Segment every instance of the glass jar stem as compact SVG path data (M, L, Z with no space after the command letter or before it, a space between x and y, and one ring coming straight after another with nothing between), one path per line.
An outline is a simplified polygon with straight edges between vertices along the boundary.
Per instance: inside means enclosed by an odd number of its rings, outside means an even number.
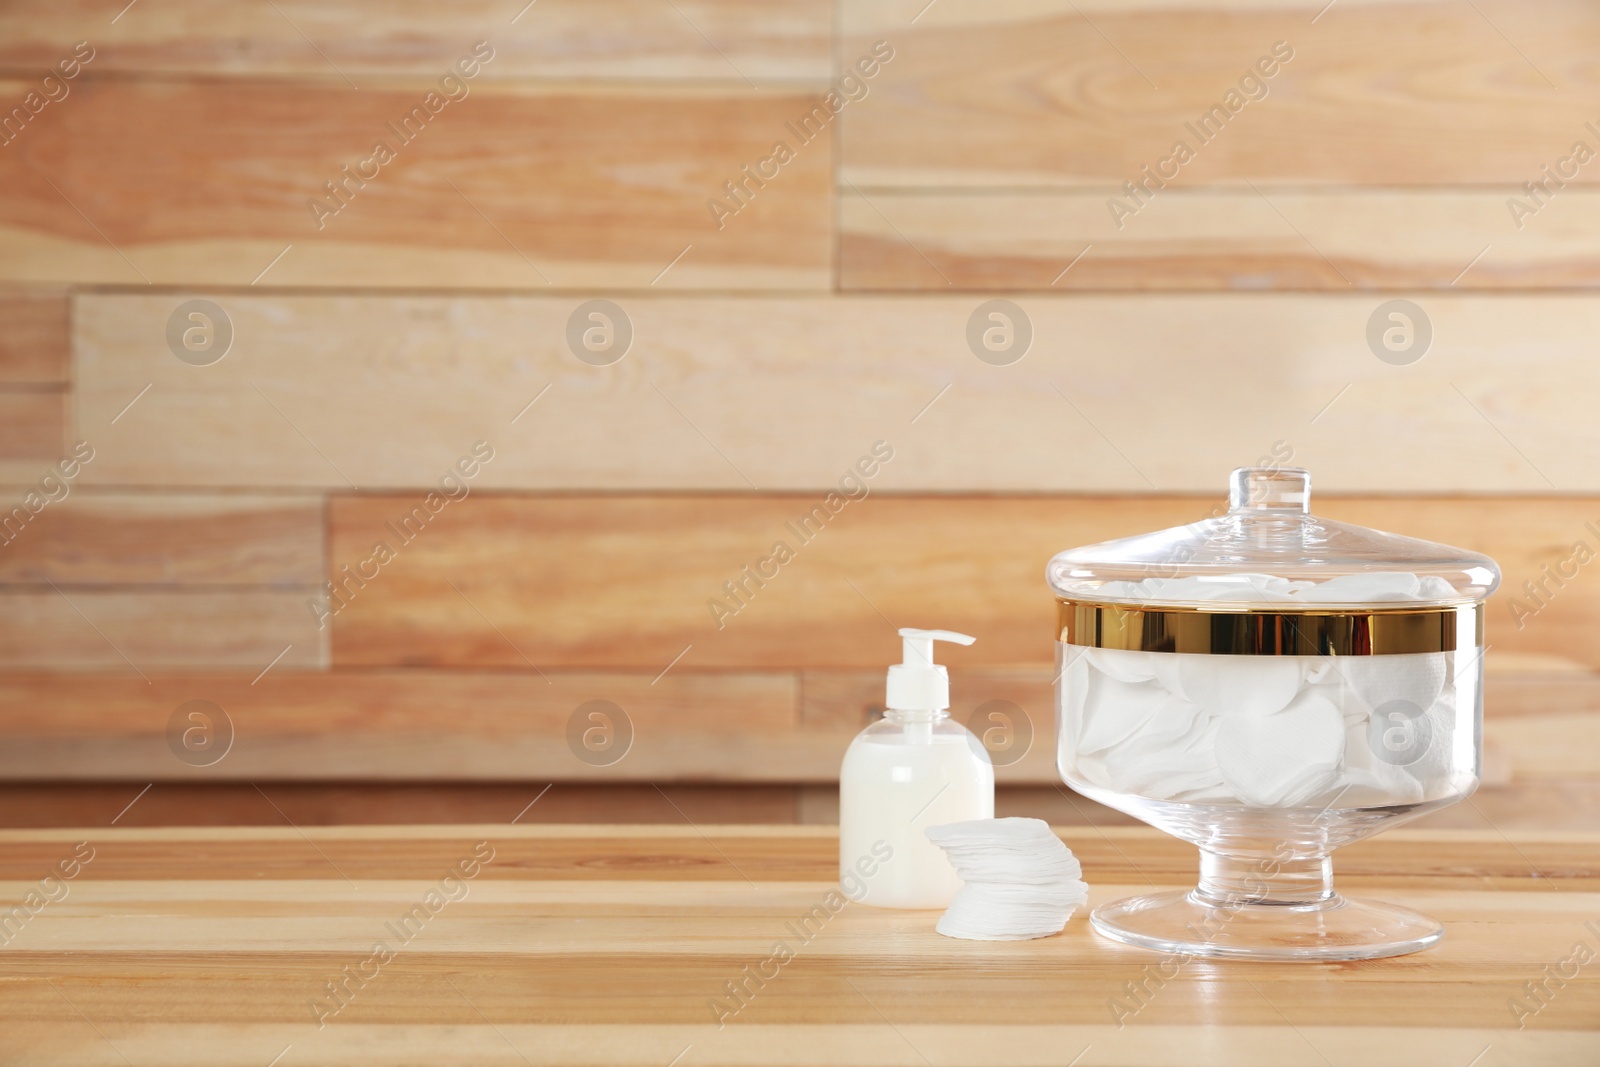
M1234 908L1254 904L1312 907L1328 904L1337 898L1333 888L1331 855L1324 853L1292 854L1285 857L1280 850L1269 851L1224 853L1200 849L1200 881L1192 895L1200 903L1219 908Z

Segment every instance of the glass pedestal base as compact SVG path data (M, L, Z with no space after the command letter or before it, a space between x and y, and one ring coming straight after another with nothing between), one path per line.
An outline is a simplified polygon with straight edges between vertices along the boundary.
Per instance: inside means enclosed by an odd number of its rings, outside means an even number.
M1229 899L1206 898L1200 890L1180 890L1129 898L1096 907L1089 918L1094 929L1106 937L1130 945L1188 957L1248 959L1270 961L1328 961L1384 958L1433 947L1443 936L1443 926L1425 915L1387 903L1354 901L1334 893L1313 902L1285 902L1237 897Z

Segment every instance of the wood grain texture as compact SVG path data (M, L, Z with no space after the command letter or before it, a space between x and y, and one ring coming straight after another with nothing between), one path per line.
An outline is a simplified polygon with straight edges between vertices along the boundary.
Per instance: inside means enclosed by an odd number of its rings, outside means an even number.
M1600 272L1600 193L1570 188L1549 211L1518 219L1506 207L1516 189L1323 191L1267 186L1258 191L1174 190L1120 226L1109 206L1115 189L1092 192L932 192L844 189L840 199L840 287L846 290L1310 290L1591 288Z
M768 827L487 827L5 831L0 868L19 897L83 840L93 851L62 900L33 915L8 944L7 1008L0 1036L31 1063L79 1063L115 1049L129 1064L243 1064L285 1048L324 1063L665 1063L688 1047L710 1063L964 1062L1002 1055L1008 1062L1266 1067L1287 1062L1364 1062L1379 1067L1458 1064L1495 1045L1506 1063L1586 1067L1600 1049L1600 1021L1584 977L1562 989L1520 1033L1506 1001L1591 934L1600 845L1594 834L1395 831L1340 851L1338 866L1344 887L1428 911L1446 923L1446 939L1429 953L1352 965L1206 963L1178 967L1119 1030L1108 1005L1161 958L1095 938L1080 915L1058 937L1023 943L958 943L933 933L933 914L848 906L802 938L789 930L834 888L838 839L830 830ZM1082 860L1094 905L1140 890L1193 884L1195 850L1148 829L1062 829L1061 836ZM319 1031L312 1004L328 980L367 957L391 925L474 848L493 856ZM709 1007L784 937L795 955L720 1029Z
M493 969L489 988L463 983L453 961L432 965L424 956L392 968L430 996L452 996L442 977L471 992L461 1015L448 1026L409 1023L401 1016L428 1017L419 1004L390 993L376 1022L340 1023L317 1043L323 1062L340 1065L411 1063L419 1055L447 1067L538 1067L576 1063L657 1065L716 1032L717 1063L802 1065L862 1062L909 1067L944 1056L951 1062L982 1061L1000 1051L1016 1062L1044 1065L1060 1062L1064 1046L1078 1053L1111 1035L1110 1023L966 1024L933 1019L905 1021L896 1009L891 1026L874 1016L824 1023L832 1006L815 997L780 1022L718 1031L689 1024L566 1023L520 1024L510 998L545 998L547 982L506 981ZM1381 1067L1449 1067L1507 1035L1492 1028L1320 1027L1308 1019L1293 1027L1241 1013L1219 1043L1206 1023L1160 1024L1127 1035L1116 1058L1083 1057L1081 1067L1280 1067L1286 1045ZM205 1067L217 1063L248 1067L250 1054L275 1041L282 1047L301 1031L297 1025L184 1023L137 1025L118 1032L136 1067ZM564 982L580 976L636 1003L649 1002L658 989L691 976L700 992L738 976L747 959L727 957L706 965L623 974L610 962L558 972ZM82 1063L106 1046L88 1027L45 1008L40 1024L13 1029L46 1064ZM1568 1028L1542 1030L1516 1042L1530 1057L1506 1060L1524 1067L1589 1067L1597 1044L1591 1035ZM894 993L898 980L863 982L855 967L803 972L834 995L865 1007ZM1405 998L1414 990L1401 981L1364 995L1353 1012ZM311 963L284 978L313 987L338 975L339 958L332 972ZM172 986L187 997L195 983L226 981L228 971L205 970ZM152 967L118 971L121 982L161 979ZM53 992L41 980L28 987L30 1011ZM287 992L275 995L285 1016L307 1007ZM465 1009L486 999L494 1008L492 1025ZM1248 981L1227 985L1228 995L1254 996ZM1140 967L1130 964L1111 984L1140 978ZM1064 998L1083 994L1076 986L1059 985L1049 991ZM1027 977L1010 976L1001 995L1027 984ZM83 983L58 983L77 999ZM267 967L269 959L237 956L243 962ZM225 1004L200 998L218 1014Z
M831 881L838 868L837 832L829 828L744 826L672 827L520 826L508 822L466 826L322 827L300 836L288 827L241 828L233 835L206 828L87 828L6 830L0 860L0 882L24 882L69 851L85 830L105 845L82 873L86 881L163 881L197 877L197 864L208 864L203 878L217 882L258 881L264 869L286 879L337 880L327 856L339 857L347 875L356 880L402 881L458 858L487 835L505 855L505 862L484 867L483 878L514 881L535 873L541 880L572 882L686 883ZM1402 875L1417 889L1448 889L1470 871L1477 888L1489 892L1522 889L1575 899L1600 887L1600 857L1595 856L1596 833L1520 831L1510 841L1489 830L1430 833L1407 829L1391 830L1339 850L1342 881L1366 886ZM1167 885L1192 878L1198 861L1194 847L1147 827L1074 830L1061 836L1102 884L1137 884L1142 870ZM631 856L631 861L596 864L597 853ZM1563 885L1528 887L1539 871ZM1417 843L1429 842L1427 862L1419 860ZM206 852L184 845L191 842L209 842Z
M0 291L0 385L65 385L68 380L70 357L70 304L63 293Z
M846 739L823 731L801 736L795 728L797 701L793 676L671 673L656 680L653 675L431 671L297 673L287 661L256 683L253 674L167 675L91 678L46 674L0 675L0 735L10 742L0 760L0 778L16 779L102 779L144 776L145 780L456 781L797 781L833 778ZM180 706L196 699L221 708L216 735L232 730L232 747L212 766L192 766L175 756L167 731ZM585 732L598 729L589 739L590 761L579 757ZM25 710L49 706L48 717Z
M6 389L0 386L0 460L37 461L41 467L58 457L64 448L68 422L68 396L63 390L37 387Z
M883 671L700 673L678 667L658 679L646 674L438 670L305 672L279 667L258 683L248 674L151 674L149 683L134 675L0 674L0 782L92 782L133 779L190 785L272 781L308 790L312 783L614 783L834 783L849 741L882 710ZM1586 671L1557 675L1498 670L1501 661L1491 656L1485 707L1484 784L1532 790L1518 808L1558 822L1568 810L1563 795L1600 780L1600 675ZM986 739L1001 786L1045 786L1045 798L1058 783L1050 668L960 670L953 675L951 715ZM219 759L185 761L173 735L175 718L180 731L199 724L198 744L215 744ZM192 701L209 702L205 720L189 720L183 710ZM600 805L593 821L618 821L620 809ZM584 731L594 730L591 760L580 757ZM1062 821L1067 805L1055 800L1052 821ZM566 811L579 805L564 792Z
M79 590L67 591L0 588L0 669L106 671L133 676L164 669L230 668L246 673L246 682L283 652L279 667L321 667L327 662L323 639L303 602L310 591L295 592L246 589L223 592L196 590Z
M0 784L0 818L5 828L100 827L115 821L117 827L221 826L305 826L502 823L532 824L615 823L676 825L733 823L798 824L801 787L781 784L606 783L446 782L157 782L141 794L146 783L81 781L68 784L32 782ZM1076 797L1085 808L1098 811L1100 806Z
M675 6L643 0L544 0L519 12L521 5L472 0L445 8L355 0L326 5L304 0L277 0L277 8L210 4L197 0L163 4L111 21L124 5L110 0L69 0L10 6L0 13L0 68L21 76L57 63L87 34L96 47L91 74L272 75L339 83L347 75L364 88L370 78L435 80L479 39L491 40L497 55L481 76L489 79L534 78L689 79L728 82L791 80L826 81L830 72L831 6L819 0L674 0Z
M323 516L321 500L313 497L70 491L66 497L48 505L0 549L0 584L80 586L130 585L306 587L322 581Z
M232 826L320 826L499 823L536 824L838 824L837 784L728 783L430 782L157 782L141 795L142 783L77 781L0 783L0 828L99 827L114 823L119 827ZM996 790L996 814L1046 818L1053 825L1134 825L1133 819L1061 788L1001 785ZM1574 799L1600 795L1600 784L1562 783L1559 794L1546 783L1542 796L1517 793L1524 810L1494 817L1501 829L1583 829L1561 823L1561 813ZM1480 809L1507 791L1496 789L1474 795Z
M499 497L474 494L446 511L403 547L387 527L418 502L411 497L335 497L330 505L330 564L336 571L371 558L377 540L398 553L331 618L334 663L343 666L603 667L658 672L677 660L686 668L882 667L900 656L894 626L958 626L979 638L975 646L948 653L952 673L977 665L1047 664L1053 661L1054 603L1041 578L1045 561L1065 548L1196 521L1217 505L1193 498L972 498L872 496L850 504L805 543L789 529L816 501L786 496L593 497ZM1323 497L1315 509L1328 517L1483 551L1500 562L1506 581L1486 609L1488 639L1495 651L1554 655L1600 668L1600 601L1593 575L1581 568L1557 589L1543 569L1563 567L1579 542L1600 543L1589 527L1600 507L1590 499L1526 498L1499 500ZM742 570L770 557L781 539L795 556L759 587ZM1549 589L1536 613L1524 585L1533 581ZM723 585L742 580L741 609Z
M1600 45L1600 13L1574 0L1484 4L1481 11L1439 0L1352 5L1318 18L1319 3L1096 4L1073 10L1040 3L941 3L910 25L914 7L894 0L877 0L844 8L842 55L854 56L876 38L892 40L898 53L871 97L845 116L842 177L856 185L897 187L1123 185L1185 140L1196 155L1175 178L1177 185L1284 181L1322 185L1417 186L1480 184L1520 186L1584 139L1597 75L1583 58ZM1185 129L1224 98L1280 40L1294 53L1266 84L1266 96L1243 104L1205 142Z
M141 795L145 782L60 781L0 783L0 828L101 827L114 820L117 827L240 826L326 826L516 822L520 824L798 824L838 826L837 784L557 782L157 782ZM1592 831L1594 810L1600 803L1600 780L1547 780L1481 786L1468 804L1453 805L1408 825L1416 828L1485 831ZM1000 783L995 793L996 816L1042 818L1056 826L1139 826L1133 818L1078 795L1060 785L1020 785Z
M681 666L696 669L747 666L881 666L898 659L893 625L927 625L958 618L980 641L951 659L952 669L961 664L1050 662L1052 604L1037 578L1048 553L1028 552L1027 533L1055 538L1070 508L1055 502L994 500L977 509L964 502L871 497L851 505L807 545L785 529L811 502L791 497L527 498L473 496L443 514L332 619L334 658L338 665L607 666L659 671L681 655ZM330 502L330 558L336 566L368 556L390 522L415 501L392 497L339 497ZM735 617L718 619L709 606L714 597L732 606L723 587L783 539L797 554Z
M280 667L258 683L243 675L150 673L150 681L130 675L0 674L0 781L101 781L132 778L171 782L273 781L278 782L721 782L782 783L835 782L845 747L870 720L864 707L844 697L828 700L817 677L801 683L792 673L738 674L674 670L658 678L650 674L434 670L298 672ZM1035 699L1049 678L1037 678L1025 694L1014 673L984 672L957 684L962 722L979 706L967 694L1003 692L1028 701L1024 758L997 769L1001 783L1057 782L1049 704ZM190 701L210 702L198 741L229 745L216 761L185 761L173 747L172 725ZM849 677L851 696L869 687L863 675ZM997 760L1014 758L1015 752L996 738Z
M114 822L117 827L268 826L330 826L512 822L519 824L838 824L837 784L683 783L364 782L156 782L146 792L138 783L80 782L0 783L0 829L99 827ZM999 785L996 794L996 815L1044 818L1053 825L1138 825L1132 818L1058 787ZM1514 793L1523 810L1494 816L1494 825L1504 829L1587 829L1563 822L1556 804L1569 805L1576 798L1600 795L1600 783L1545 783L1515 791L1496 787L1473 796L1480 809ZM1480 829L1490 825L1480 817L1465 828ZM1440 823L1436 815L1420 826Z
M379 286L454 288L825 288L831 284L831 133L806 144L721 230L706 205L742 168L770 157L788 122L811 110L813 94L709 88L503 88L482 84L458 102L443 101L417 132L398 137L393 127L425 101L425 89L240 82L90 80L34 118L0 157L0 280L200 285ZM0 99L22 98L28 83L0 81ZM382 167L370 162L380 141L394 154ZM337 200L323 183L345 183Z
M581 299L225 296L237 350L210 367L194 368L172 357L160 340L182 295L87 295L77 299L79 432L106 447L85 476L97 485L429 487L478 439L498 449L476 484L490 489L829 490L880 439L896 449L871 488L944 492L1222 492L1228 469L1286 456L1316 472L1318 492L1600 493L1600 430L1591 416L1600 382L1587 338L1600 332L1600 299L1587 296L1420 296L1432 330L1431 354L1403 367L1378 360L1366 334L1386 296L1254 294L1018 296L1034 335L1027 356L1007 367L980 362L965 339L985 295L757 298L618 296L635 334L630 352L609 368L583 364L567 346L566 329ZM113 426L110 422L147 384L151 390Z

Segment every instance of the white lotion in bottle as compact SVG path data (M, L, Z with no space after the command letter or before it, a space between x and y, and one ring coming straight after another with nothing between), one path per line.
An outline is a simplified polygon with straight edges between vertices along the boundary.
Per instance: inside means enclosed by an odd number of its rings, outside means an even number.
M933 642L938 639L970 646L972 637L954 632L905 628L898 631L903 640L903 662L888 668L885 717L856 736L845 755L840 776L840 882L852 899L874 906L913 909L946 908L962 883L945 854L925 836L927 827L993 817L994 774L990 757L977 737L948 715L949 687L947 668L933 662Z

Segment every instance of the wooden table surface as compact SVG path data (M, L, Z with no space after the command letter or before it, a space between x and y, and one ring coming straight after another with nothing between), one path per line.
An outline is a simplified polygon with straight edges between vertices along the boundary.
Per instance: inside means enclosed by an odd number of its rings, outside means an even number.
M1024 943L956 942L933 933L935 913L881 911L854 904L800 927L832 890L836 834L810 828L499 826L33 831L0 832L0 898L21 907L0 921L0 1064L291 1066L318 1064L740 1064L744 1063L1266 1065L1506 1067L1600 1065L1600 834L1395 830L1339 854L1339 886L1424 910L1446 923L1446 939L1432 951L1384 961L1320 965L1188 962L1163 981L1158 956L1099 939L1079 913L1061 936ZM1150 887L1192 884L1194 850L1145 828L1073 828L1061 834L1083 861L1095 904ZM738 1005L727 984L764 970L767 976ZM1549 990L1542 1005L1524 987L1543 980ZM1511 1004L1519 996L1532 1012L1518 1021ZM1114 1022L1114 1000L1135 1011ZM779 941L793 952L771 963ZM1127 982L1149 991L1133 1000Z

